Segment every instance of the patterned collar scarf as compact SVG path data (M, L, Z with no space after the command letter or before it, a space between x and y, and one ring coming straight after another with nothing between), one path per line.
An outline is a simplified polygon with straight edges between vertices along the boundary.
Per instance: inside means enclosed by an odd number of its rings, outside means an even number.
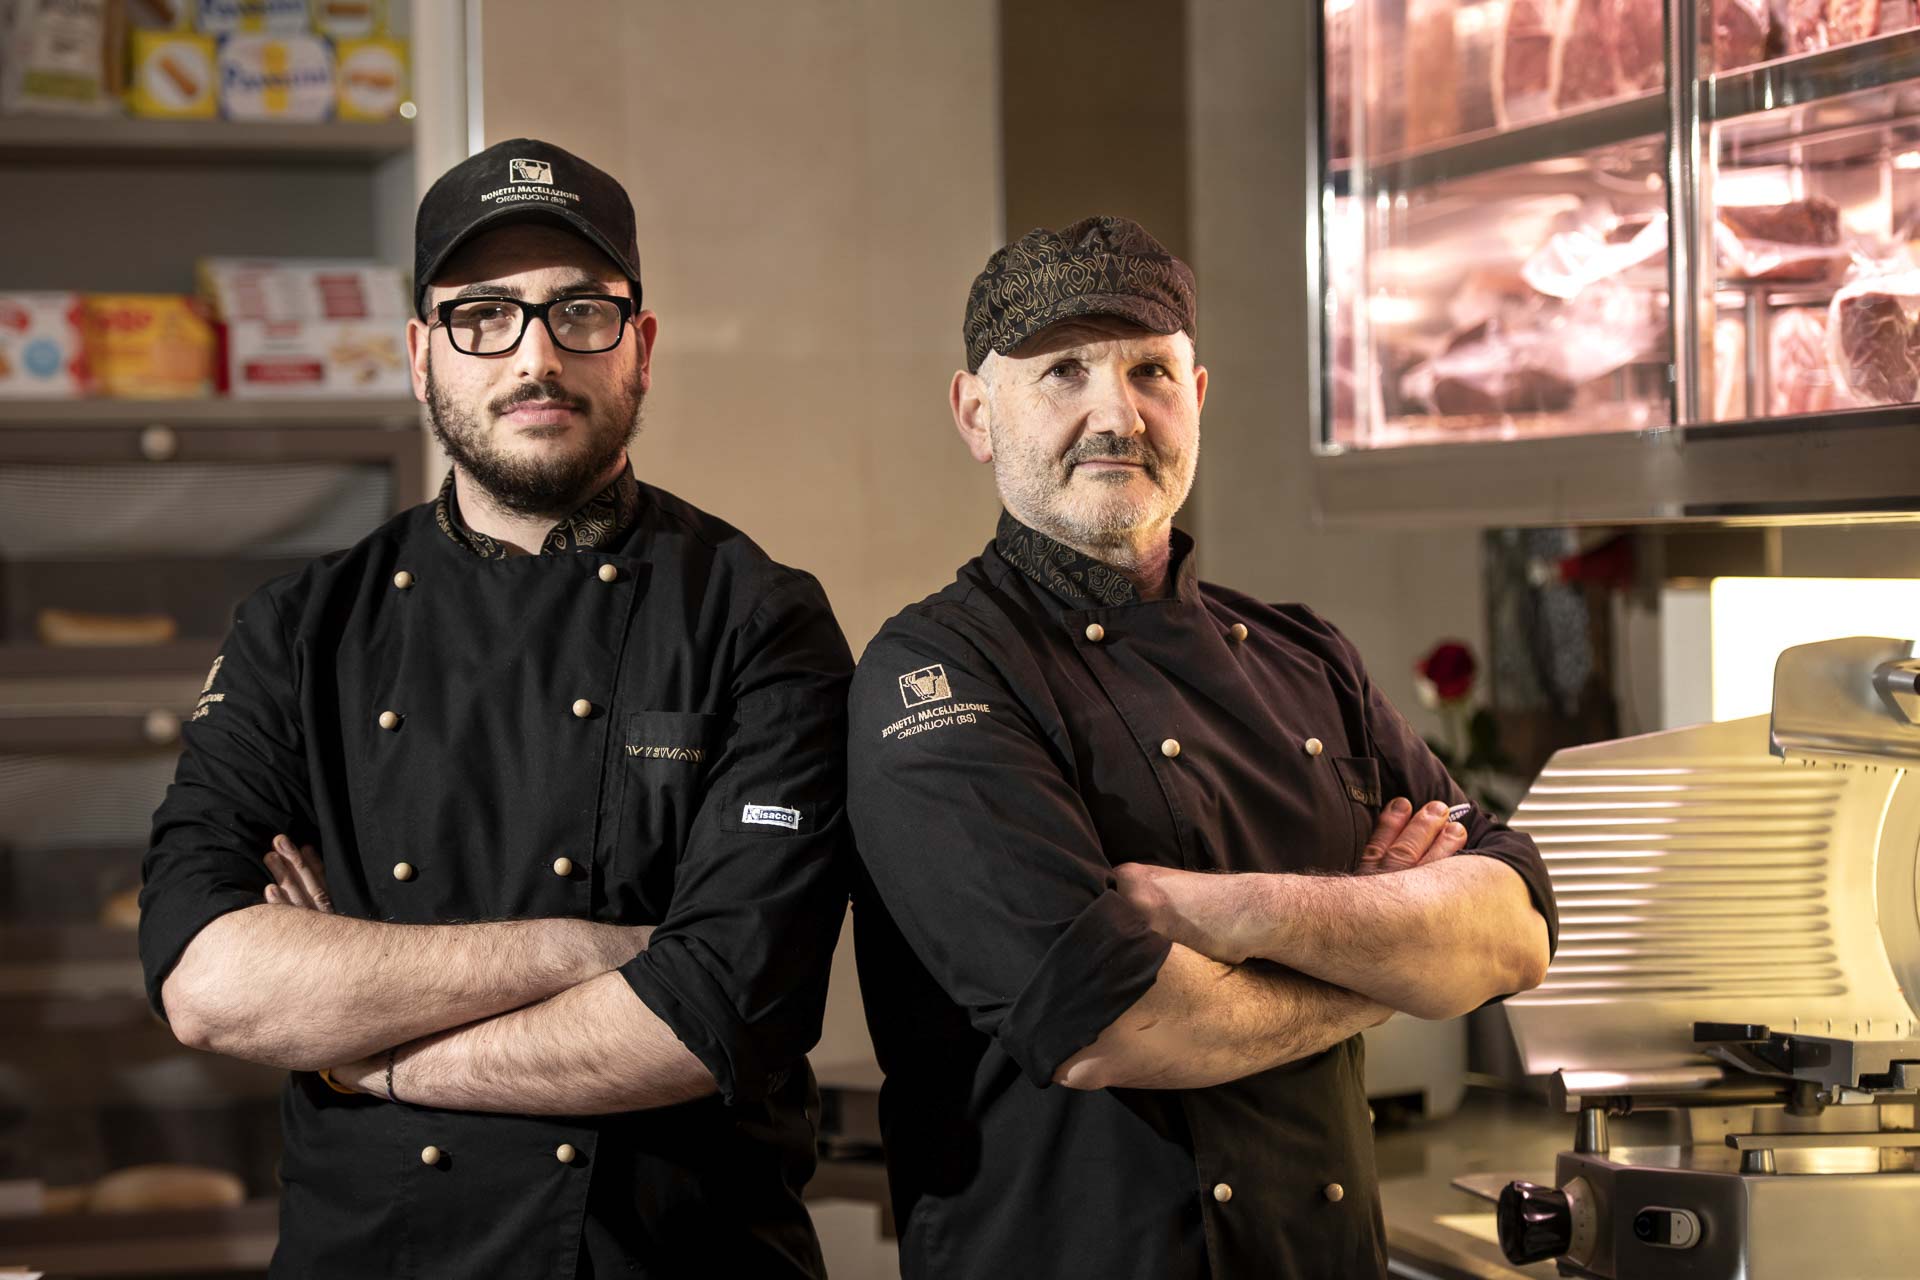
M607 547L630 527L640 507L639 486L629 463L618 476L546 535L538 554L552 555ZM498 540L469 528L459 513L454 473L450 470L435 502L435 517L440 530L455 544L483 559L506 559L509 549Z
M1003 510L993 544L1002 558L1051 592L1059 601L1074 609L1122 606L1140 602L1134 582L1122 572L1028 527ZM1177 596L1187 597L1195 571L1190 537L1177 529L1172 532L1172 558Z

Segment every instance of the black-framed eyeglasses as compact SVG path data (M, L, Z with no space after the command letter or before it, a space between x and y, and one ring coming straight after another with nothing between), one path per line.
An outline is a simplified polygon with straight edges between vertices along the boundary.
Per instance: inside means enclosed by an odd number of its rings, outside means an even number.
M516 349L531 321L541 320L558 348L577 354L598 354L613 350L620 344L635 304L630 297L596 294L572 294L539 304L503 296L466 297L439 303L435 308L439 324L445 328L456 352L479 356L505 355Z

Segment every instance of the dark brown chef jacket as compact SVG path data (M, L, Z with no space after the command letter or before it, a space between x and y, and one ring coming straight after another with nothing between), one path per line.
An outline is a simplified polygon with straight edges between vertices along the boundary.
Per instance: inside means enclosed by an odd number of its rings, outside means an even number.
M360 918L420 924L560 917L657 926L647 949L620 970L634 992L714 1075L719 1095L671 1107L583 1117L476 1114L334 1093L311 1072L293 1073L283 1098L282 1221L273 1277L819 1277L825 1271L800 1191L814 1169L817 1092L804 1054L819 1036L828 967L847 897L842 738L850 655L816 580L772 561L739 531L626 473L552 533L539 555L513 557L461 521L452 487L346 550L263 588L240 607L154 827L142 898L141 951L153 1005L183 948L214 917L261 902L264 854L277 831L318 844L335 911Z
M1116 890L1111 866L1128 860L1227 872L1352 872L1384 799L1465 799L1415 732L1372 685L1351 642L1305 606L1267 604L1198 580L1190 540L1176 532L1173 595L1143 602L1125 577L1003 516L996 540L943 591L893 617L864 652L851 693L849 808L868 881L855 891L857 955L869 1022L886 1076L881 1117L906 1277L1342 1278L1383 1276L1386 1263L1358 1036L1295 1063L1208 1089L1075 1091L1049 1084L1056 1070L1148 990L1170 946ZM1549 880L1532 842L1476 811L1467 819L1469 851L1515 867L1553 935L1557 927Z

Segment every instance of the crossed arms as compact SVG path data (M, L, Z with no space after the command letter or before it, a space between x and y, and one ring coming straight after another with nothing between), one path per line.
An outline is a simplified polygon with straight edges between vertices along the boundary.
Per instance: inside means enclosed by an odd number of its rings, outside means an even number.
M1121 891L1173 945L1151 989L1055 1072L1054 1081L1069 1087L1202 1087L1232 1080L1318 1052L1401 1011L1425 1018L1455 1017L1493 998L1538 985L1548 962L1547 929L1517 872L1493 858L1451 856L1464 846L1466 833L1437 802L1415 813L1404 799L1385 809L1365 849L1357 877L1322 877L1258 873L1215 875L1129 862L1115 869Z
M281 836L266 861L276 879L261 905L223 914L199 931L163 984L162 994L175 1034L187 1045L295 1071L330 1068L337 1083L384 1095L388 1049L394 1049L394 1095L406 1102L468 1110L579 1115L670 1105L714 1092L714 1077L614 971L644 949L652 929L561 918L459 925L399 925L337 916L315 863Z

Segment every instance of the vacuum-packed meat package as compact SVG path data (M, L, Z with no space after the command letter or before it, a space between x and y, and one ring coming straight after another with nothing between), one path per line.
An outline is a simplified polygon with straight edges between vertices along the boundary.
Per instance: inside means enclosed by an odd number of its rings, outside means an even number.
M1605 280L1567 301L1540 298L1525 306L1504 308L1501 313L1454 334L1435 356L1410 371L1400 383L1404 398L1447 416L1562 412L1573 406L1580 389L1639 361L1660 358L1666 342L1666 313L1658 295Z
M1836 383L1829 366L1827 346L1828 311L1821 307L1792 307L1773 312L1770 323L1768 356L1770 391L1768 411L1773 416L1825 412L1846 407L1853 401Z
M1665 36L1662 0L1612 0L1615 11L1612 51L1617 91L1623 93L1642 93L1662 87L1665 81Z
M1758 63L1767 58L1772 16L1767 0L1712 0L1714 68L1723 71Z
M1827 279L1846 262L1847 254L1841 242L1840 208L1834 202L1818 195L1805 199L1768 205L1723 205L1717 210L1716 247L1722 272L1727 278L1766 281L1818 281Z
M1568 300L1592 285L1608 279L1654 290L1666 287L1667 219L1663 209L1618 216L1607 210L1584 211L1578 224L1556 232L1521 266L1521 277L1535 292Z
M1837 292L1828 310L1826 354L1835 384L1854 401L1863 404L1896 404L1913 402L1920 387L1920 351L1916 351L1915 311L1920 309L1920 270L1909 268L1855 280Z
M1497 122L1503 128L1544 118L1552 112L1556 96L1555 77L1559 70L1560 17L1561 0L1510 0L1495 55L1495 110Z
M1460 66L1455 44L1456 0L1408 0L1407 12L1406 81L1406 144L1411 147L1434 143L1455 137L1461 130Z

